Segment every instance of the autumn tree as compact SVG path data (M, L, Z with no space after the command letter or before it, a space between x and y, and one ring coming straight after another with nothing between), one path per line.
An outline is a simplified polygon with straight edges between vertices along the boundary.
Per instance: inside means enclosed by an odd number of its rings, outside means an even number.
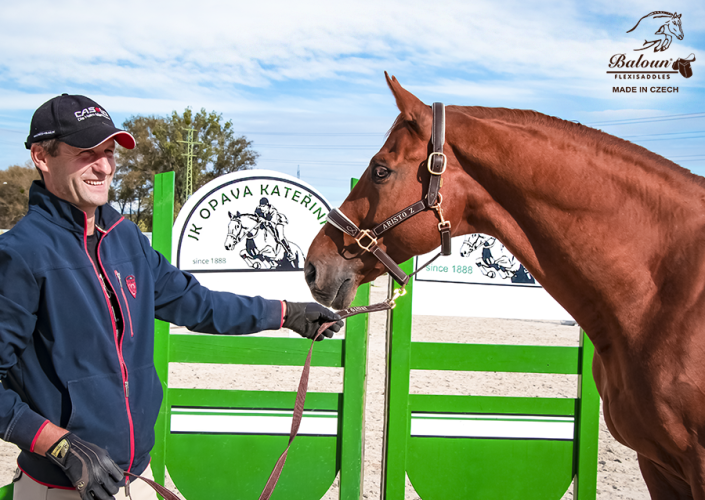
M27 213L29 198L29 190L31 185L34 180L41 179L38 172L30 160L23 166L15 165L10 167L5 170L0 170L0 229L10 229Z
M178 211L188 198L186 187L187 168L186 149L187 129L194 128L193 139L195 143L192 169L193 189L196 190L211 180L223 174L254 167L259 154L250 148L252 143L243 136L236 137L230 120L224 122L221 114L203 109L196 114L188 107L181 116L175 110L169 117L145 116L134 116L124 122L122 127L135 137L137 145L133 150L119 149L116 173L110 199L122 212L145 230L151 230L152 206L152 193L154 174L175 170L176 176L175 207Z

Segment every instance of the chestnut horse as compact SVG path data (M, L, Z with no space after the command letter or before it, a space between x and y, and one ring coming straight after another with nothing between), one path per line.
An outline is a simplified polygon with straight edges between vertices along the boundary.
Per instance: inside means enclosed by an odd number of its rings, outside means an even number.
M453 236L479 232L497 237L584 329L596 347L593 369L596 384L603 401L605 421L616 440L637 451L640 468L653 500L705 499L705 180L669 161L638 146L593 129L531 111L451 106L446 108L446 143L447 165L441 190L445 218L451 222ZM432 109L387 76L387 81L401 113L393 125L385 143L339 209L359 228L372 228L425 195L430 175L425 164L429 155L432 124ZM359 248L355 240L329 223L325 225L312 243L305 266L305 276L315 300L338 309L349 306L359 285L371 281L386 271L377 259ZM427 209L386 232L377 243L396 263L430 252L439 245L437 212Z

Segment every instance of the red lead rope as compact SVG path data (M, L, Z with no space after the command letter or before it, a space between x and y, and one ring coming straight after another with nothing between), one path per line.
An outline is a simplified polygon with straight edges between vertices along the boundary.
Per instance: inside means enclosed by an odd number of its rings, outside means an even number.
M287 455L292 443L298 432L301 423L302 417L308 385L312 351L317 338L335 322L329 322L321 325L311 344L303 369L297 393L288 445L276 463L274 468L258 500L268 500L273 492L286 461ZM365 306L353 307L339 311L338 313L342 319L359 314L389 310L393 308L395 304L393 299L404 294L402 293L381 303Z

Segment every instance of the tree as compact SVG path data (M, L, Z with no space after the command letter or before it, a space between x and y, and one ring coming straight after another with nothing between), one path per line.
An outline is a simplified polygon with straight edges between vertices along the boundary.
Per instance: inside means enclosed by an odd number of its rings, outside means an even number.
M14 165L4 170L0 170L0 229L10 229L27 213L29 198L29 190L33 181L40 179L38 172L30 160L23 166Z
M118 165L111 193L111 199L123 213L139 225L151 229L152 207L151 201L154 175L162 172L176 171L175 207L178 211L188 198L186 190L186 146L182 141L187 140L187 128L195 129L193 140L199 143L194 148L192 172L194 191L219 175L254 167L258 153L251 149L252 143L243 136L235 137L232 120L223 122L222 115L213 111L209 113L204 109L195 114L188 107L181 116L175 110L169 117L145 116L134 116L124 122L122 127L135 137L137 144L134 150L119 149L117 161Z

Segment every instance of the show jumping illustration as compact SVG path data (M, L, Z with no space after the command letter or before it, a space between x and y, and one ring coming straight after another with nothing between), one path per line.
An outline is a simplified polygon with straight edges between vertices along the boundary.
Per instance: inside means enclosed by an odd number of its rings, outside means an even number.
M263 198L252 214L238 212L234 215L228 211L229 221L225 245L226 250L232 251L244 240L245 244L239 255L251 269L269 269L282 270L301 269L306 256L298 245L288 240L284 234L284 225L289 223L287 217L270 204L267 198Z
M503 244L493 237L476 233L467 235L462 244L460 251L461 257L471 257L471 254L476 253L475 263L484 276L493 279L498 277L503 280L509 279L512 283L535 284L534 278L524 267L506 248Z
M633 31L638 27L642 20L649 18L658 19L665 19L665 21L658 23L659 27L654 34L663 36L663 39L651 40L652 41L645 40L642 48L634 49L635 51L646 50L653 47L655 52L664 51L671 46L673 35L679 40L683 40L684 36L681 20L681 14L665 12L666 11L654 11L642 17L633 28L627 31L628 34Z

